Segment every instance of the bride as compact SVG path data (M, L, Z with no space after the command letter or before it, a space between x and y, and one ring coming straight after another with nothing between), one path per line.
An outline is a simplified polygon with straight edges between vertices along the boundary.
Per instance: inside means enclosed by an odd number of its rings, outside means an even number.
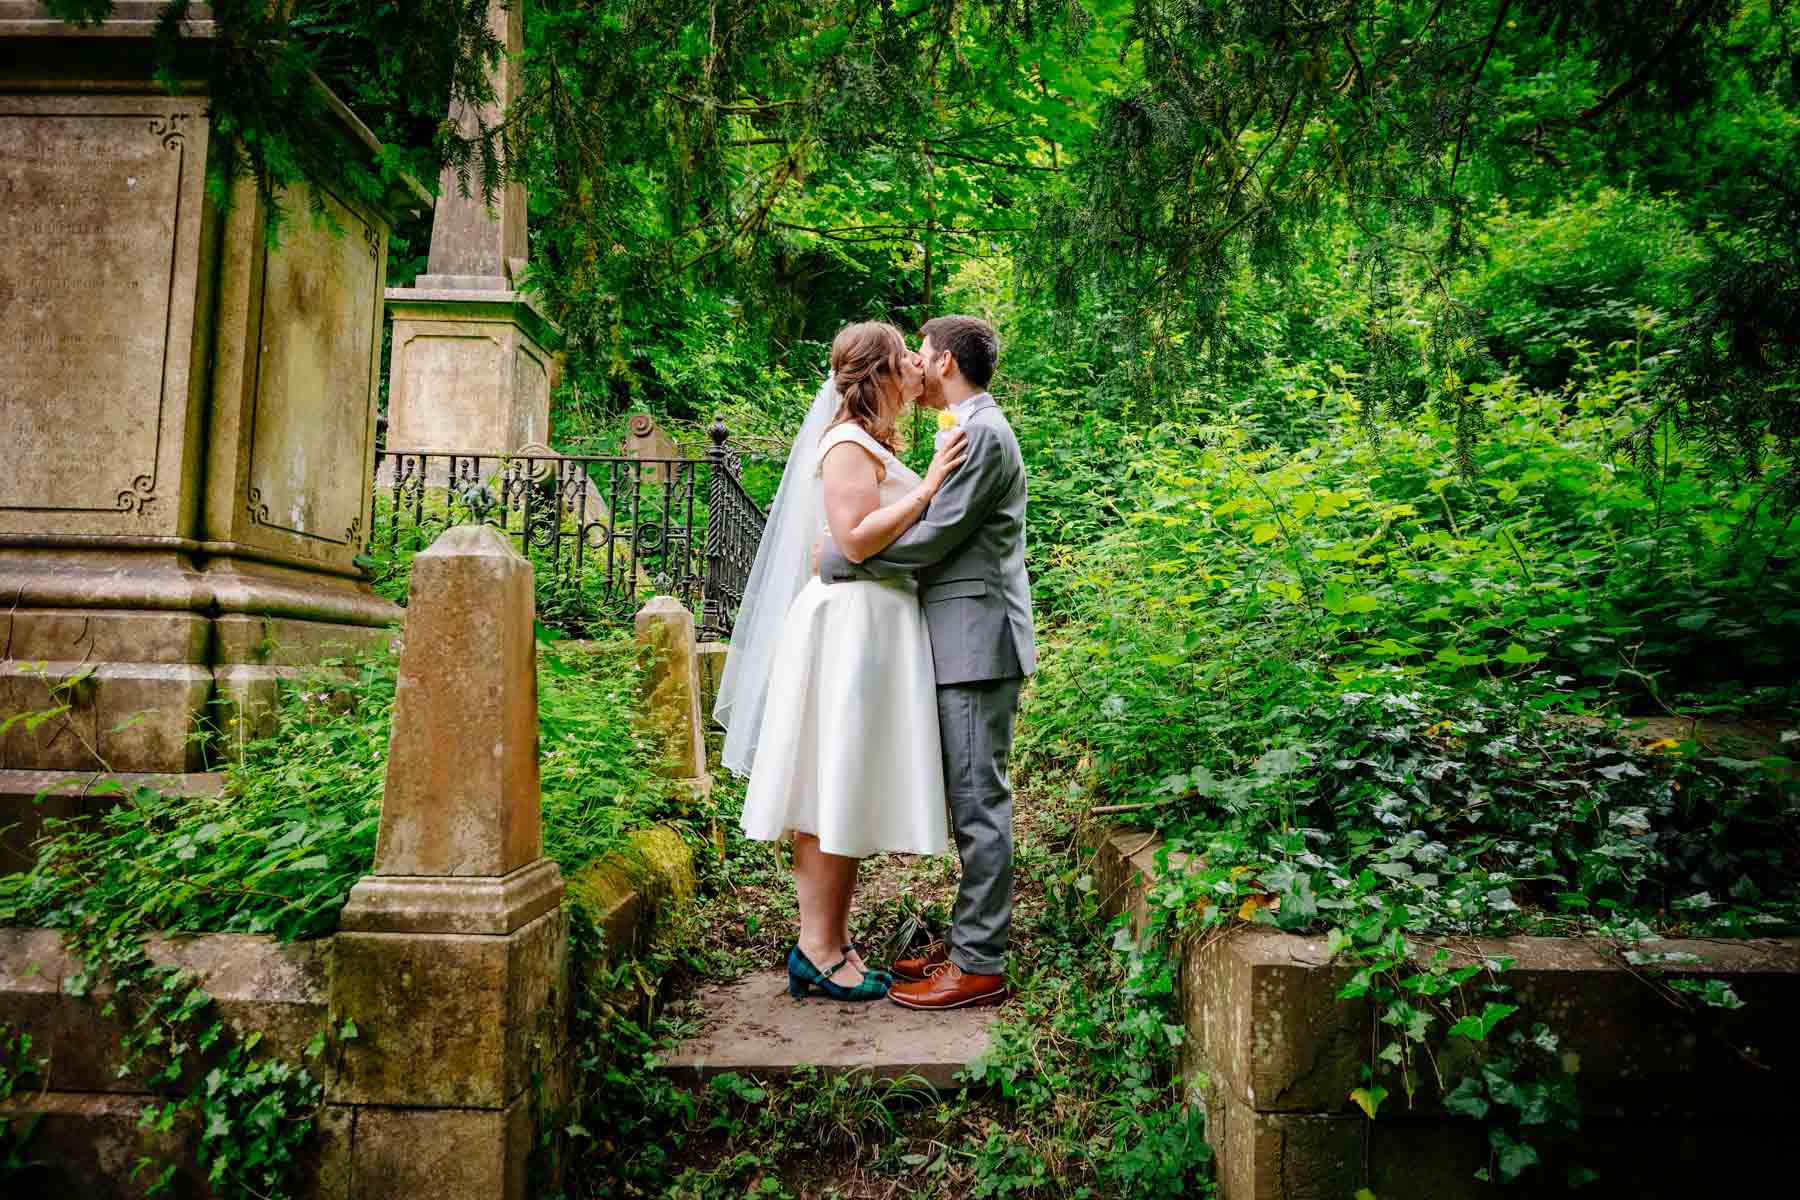
M812 565L815 543L826 530L855 563L881 552L916 522L967 450L960 430L943 439L924 480L894 457L893 440L899 413L923 388L923 364L892 325L872 321L844 327L831 346L831 369L794 444L746 590L714 713L727 730L722 762L750 780L742 820L745 835L761 841L791 837L801 933L788 955L789 992L801 999L816 989L836 1001L884 998L892 977L867 968L848 937L849 913L860 859L879 852L945 853L948 835L933 664L926 623L912 578L822 584Z

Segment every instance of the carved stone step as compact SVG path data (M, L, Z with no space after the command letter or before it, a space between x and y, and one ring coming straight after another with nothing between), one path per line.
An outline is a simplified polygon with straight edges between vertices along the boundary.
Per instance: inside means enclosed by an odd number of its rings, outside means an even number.
M828 1074L863 1072L876 1079L915 1077L938 1089L958 1088L957 1073L989 1047L989 1029L1003 1008L970 1008L936 1013L907 1009L885 1000L862 1003L835 1002L816 995L803 1001L788 996L784 972L765 972L703 990L698 999L704 1014L704 1029L664 1063L674 1076L698 1082L730 1071L766 1080L791 1075L798 1067L813 1066Z

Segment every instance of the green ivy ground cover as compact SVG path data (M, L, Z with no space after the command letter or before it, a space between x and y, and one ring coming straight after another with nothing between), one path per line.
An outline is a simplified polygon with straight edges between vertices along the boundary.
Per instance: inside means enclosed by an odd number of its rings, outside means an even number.
M1047 569L1040 585L1065 643L1035 687L1027 761L1086 764L1085 786L1105 801L1148 805L1134 813L1223 869L1254 864L1259 886L1284 900L1269 918L1299 929L1362 912L1375 891L1407 905L1409 928L1461 932L1581 926L1626 915L1662 929L1746 933L1790 926L1798 912L1795 797L1786 756L1724 757L1675 740L1643 750L1598 717L1726 712L1764 718L1793 735L1796 694L1789 666L1800 649L1799 535L1783 521L1755 520L1753 489L1718 489L1689 471L1648 486L1600 453L1625 372L1594 380L1571 401L1498 384L1486 398L1494 447L1464 480L1450 451L1456 430L1428 416L1408 430L1364 430L1345 390L1326 382L1299 397L1329 416L1329 432L1292 453L1225 424L1191 440L1166 432L1141 439L1120 490L1123 524Z
M324 673L285 686L275 729L269 736L239 743L223 767L225 790L214 796L178 797L142 787L95 823L61 828L43 843L34 869L0 878L0 922L61 928L100 926L114 931L265 932L287 939L330 933L351 887L373 862L396 677L397 655L384 652L355 665L355 682ZM632 640L622 635L589 651L551 647L539 660L539 728L545 852L570 874L620 844L625 833L673 813L668 787L652 769L647 745L634 727L639 669Z

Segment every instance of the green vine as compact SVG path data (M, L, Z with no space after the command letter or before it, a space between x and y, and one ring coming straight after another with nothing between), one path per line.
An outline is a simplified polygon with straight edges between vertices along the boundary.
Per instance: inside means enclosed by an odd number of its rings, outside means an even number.
M94 998L103 1017L124 1019L119 1074L140 1076L154 1098L143 1109L139 1127L149 1134L169 1134L185 1123L195 1130L194 1157L211 1191L230 1200L281 1200L294 1194L295 1172L325 1095L320 1079L303 1067L259 1054L260 1032L236 1039L194 971L151 957L144 909L121 909L107 896L82 887L61 889L56 902L39 914L42 925L59 931L75 968L61 986L66 995ZM89 669L54 681L40 668L34 674L45 682L51 705L7 718L32 731L54 720L101 762L100 748L69 717ZM0 1046L0 1101L13 1093L20 1081L46 1069L30 1058L31 1036L21 1031ZM182 1161L160 1161L146 1153L133 1165L132 1178L148 1177L147 1194L161 1194L172 1188ZM28 1117L19 1133L0 1122L0 1178L27 1169L19 1150L37 1122ZM0 897L0 913L18 916L18 893L42 901L49 880L33 871L9 878L10 897ZM305 1051L308 1060L323 1056L329 1040L322 1032ZM153 800L157 794L141 788L138 802Z
M0 1026L0 1105L26 1091L29 1081L47 1078L48 1059L36 1056L33 1050L33 1040L30 1034L12 1025ZM0 1116L0 1179L5 1179L23 1171L31 1165L25 1154L25 1149L41 1120L41 1113L23 1116Z

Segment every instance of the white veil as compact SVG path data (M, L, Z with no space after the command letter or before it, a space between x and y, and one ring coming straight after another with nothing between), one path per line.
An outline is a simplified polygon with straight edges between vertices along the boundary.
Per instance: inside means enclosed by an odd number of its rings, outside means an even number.
M774 658L789 608L812 574L811 549L823 525L815 463L819 444L841 403L834 379L828 373L791 448L735 622L725 667L718 689L713 715L726 730L721 762L739 776L749 776L763 721Z

